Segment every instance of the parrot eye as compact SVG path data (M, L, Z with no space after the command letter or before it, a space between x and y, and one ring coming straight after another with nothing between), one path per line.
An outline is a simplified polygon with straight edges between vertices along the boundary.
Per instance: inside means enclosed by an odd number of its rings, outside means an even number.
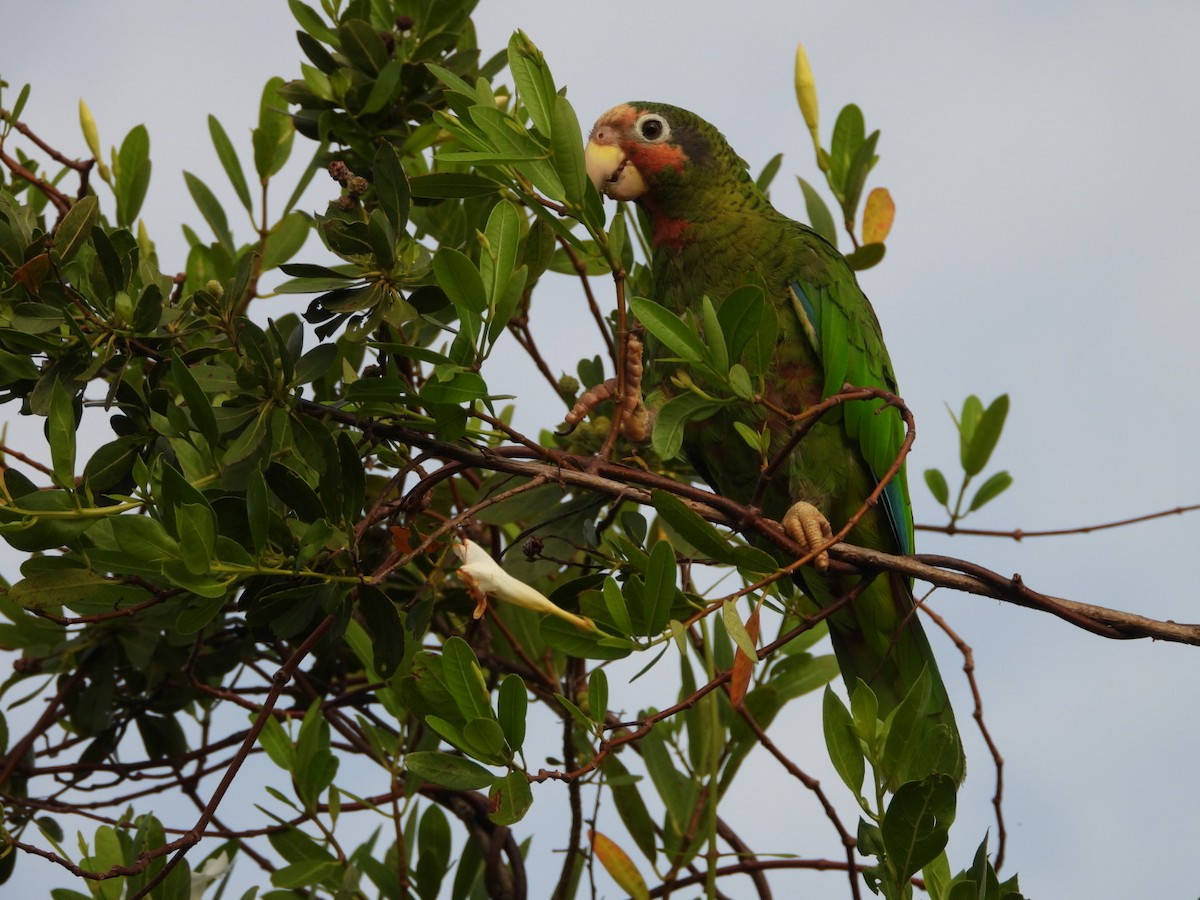
M635 126L638 135L647 142L656 143L666 140L670 135L670 128L665 118L657 114L649 113L642 116L636 121Z

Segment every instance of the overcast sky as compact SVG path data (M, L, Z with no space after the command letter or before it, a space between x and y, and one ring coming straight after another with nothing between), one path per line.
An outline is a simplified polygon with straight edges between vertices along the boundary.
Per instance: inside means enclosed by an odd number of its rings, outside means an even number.
M485 53L501 48L518 26L538 42L585 124L621 100L659 100L691 108L717 125L756 172L778 150L786 154L773 196L779 207L800 218L804 211L793 175L819 179L790 81L795 42L804 41L816 75L826 137L840 106L855 101L882 136L870 183L888 187L899 206L886 261L861 279L880 316L904 396L916 413L919 435L911 465L918 522L942 521L918 474L929 465L953 469L958 447L944 404L957 408L967 393L1012 395L1010 423L992 464L1013 473L1016 485L968 525L1025 530L1085 525L1200 501L1197 472L1200 309L1194 287L1200 219L1199 5L1192 3L728 3L616 0L601 4L483 0L476 19ZM1047 616L948 592L934 602L973 647L990 728L1004 755L1009 872L1019 871L1027 894L1038 897L1196 897L1200 649L1165 644L1107 642ZM248 135L265 78L299 74L294 29L284 2L76 2L41 6L40 23L4 47L0 78L35 86L23 119L63 151L83 156L75 104L88 100L107 148L139 122L150 128L154 173L144 214L166 270L183 268L182 220L202 228L178 172L192 169L228 199L204 119L216 112L248 160ZM1094 535L1021 542L919 535L919 549L963 556L1053 594L1180 621L1198 621L1194 571L1200 516L1186 516ZM772 805L746 780L743 816L759 820L749 844L779 853L811 848L797 836L817 833L830 854L834 845L811 797L771 770ZM989 825L992 774L969 720L969 698L949 642L937 641L943 671L959 706L973 766L961 799L951 862L961 868ZM556 366L570 372L593 336L574 324L583 314L577 293L565 285L558 300L541 297L537 325ZM838 792L821 747L818 696L775 725L774 738ZM823 873L798 882L811 898L845 897L845 880ZM520 395L533 378L518 368L490 385ZM65 884L29 859L18 869Z

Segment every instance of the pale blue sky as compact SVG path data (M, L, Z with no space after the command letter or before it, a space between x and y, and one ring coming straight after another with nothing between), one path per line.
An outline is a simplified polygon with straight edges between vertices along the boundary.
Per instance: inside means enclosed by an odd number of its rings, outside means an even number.
M856 101L882 136L871 184L888 186L899 207L886 261L861 279L881 318L904 395L917 414L919 434L911 469L953 465L957 446L943 403L957 408L967 393L1012 395L1011 421L993 463L1014 473L1015 486L969 525L1031 529L1088 524L1198 501L1197 336L1200 314L1193 285L1200 234L1200 120L1197 4L1047 3L742 3L612 0L601 5L483 0L476 20L485 52L501 48L518 26L538 42L585 124L620 100L658 100L689 107L719 126L755 171L778 150L786 154L774 197L781 209L803 215L793 176L818 177L790 83L794 43L804 41L815 73L826 135L841 104ZM1200 650L1175 645L1106 642L1046 616L991 601L944 593L935 605L973 646L989 725L1007 761L1008 872L1019 871L1027 894L1039 897L1196 897L1194 799L1200 792L1194 749L1200 744ZM215 111L244 152L263 80L298 73L294 28L283 2L56 2L42 39L6 46L0 78L35 84L25 121L67 152L83 153L75 112L80 95L91 105L107 147L141 121L151 130L154 176L144 214L167 268L183 265L179 221L201 225L178 172L188 167L215 187L223 183L204 119ZM1191 567L1200 537L1200 517L1183 517L1091 536L1014 542L919 535L919 549L963 556L1051 593L1181 621L1200 621ZM730 812L752 847L838 854L815 804L763 758ZM557 367L573 372L576 357L597 351L576 291L565 282L560 292L539 293L538 330ZM961 799L953 862L964 865L990 820L991 773L972 734L970 777ZM837 793L836 777L825 763L816 698L773 727L774 738ZM810 898L845 897L843 878L822 873L796 880ZM938 648L966 723L969 709L952 648L942 640ZM524 396L535 379L516 368L491 386ZM919 477L914 487L919 522L940 521ZM636 694L613 690L634 709L654 688L639 681ZM22 876L64 881L28 860ZM525 413L527 426L554 424Z

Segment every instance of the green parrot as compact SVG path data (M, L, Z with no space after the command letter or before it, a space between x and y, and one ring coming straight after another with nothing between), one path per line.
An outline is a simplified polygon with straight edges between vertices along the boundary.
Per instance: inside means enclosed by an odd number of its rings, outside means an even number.
M659 103L629 102L605 112L591 131L586 152L588 173L599 190L610 198L636 202L649 218L654 300L677 314L700 310L703 296L718 304L743 284L758 284L775 307L778 327L775 349L765 377L765 395L771 406L797 414L848 384L896 391L896 381L876 315L843 257L818 232L779 213L750 177L743 162L714 127L689 111ZM826 415L799 443L762 497L763 514L780 521L799 544L812 548L855 513L897 456L905 431L899 412L876 401L847 402L837 415ZM948 774L960 780L964 771L961 743L946 691L914 607L910 579L884 572L851 605L830 617L830 634L840 669L850 688L861 678L877 693L881 718L897 706L924 670L930 674L934 724L947 725L952 739ZM682 450L698 472L719 494L746 504L752 501L762 468L762 456L735 433L735 420L771 434L772 454L782 451L795 426L763 404L741 403L687 427ZM849 542L890 553L912 553L914 528L907 484L903 469L848 537ZM860 577L830 575L814 567L798 571L797 583L818 606L827 605L859 584ZM652 344L648 351L648 377L669 396L671 363L655 368Z

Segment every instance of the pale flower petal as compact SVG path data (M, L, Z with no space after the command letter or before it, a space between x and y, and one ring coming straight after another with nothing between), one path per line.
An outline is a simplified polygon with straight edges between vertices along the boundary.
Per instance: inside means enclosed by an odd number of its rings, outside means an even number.
M507 573L481 546L469 539L459 539L452 544L452 548L461 561L458 573L461 579L478 603L477 616L481 615L486 596L491 595L500 600L545 614L560 617L582 629L596 631L595 625L588 619L573 614L557 606L537 590Z

